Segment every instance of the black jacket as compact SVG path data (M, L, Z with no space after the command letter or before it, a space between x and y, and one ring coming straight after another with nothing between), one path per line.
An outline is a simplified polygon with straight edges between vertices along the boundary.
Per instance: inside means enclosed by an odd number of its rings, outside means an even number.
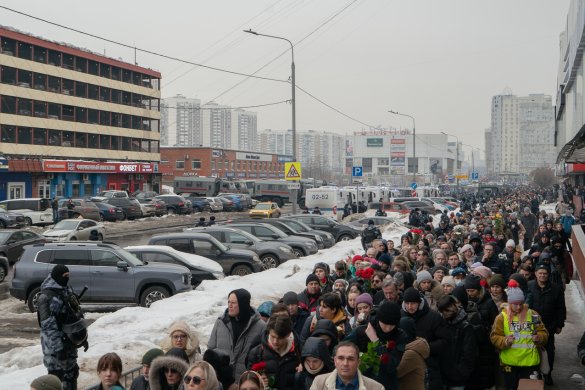
M313 382L314 378L318 375L329 373L333 371L334 367L333 361L331 355L328 350L325 341L317 337L309 337L302 348L301 361L303 364L306 357L312 357L320 359L324 364L322 369L317 373L313 374L309 373L303 365L303 370L295 374L295 389L300 390L309 390Z
M528 282L528 288L532 296L532 300L530 308L534 310L540 315L543 322L549 333L554 331L558 328L563 328L566 320L566 310L564 292L562 288L558 285L549 281L544 288L540 288L537 281L533 279L533 281Z
M460 309L455 318L450 321L446 321L448 330L448 344L441 360L441 370L444 384L448 386L464 386L473 373L478 355L478 346L473 327L467 320L467 314L464 309Z
M315 296L310 295L307 293L307 289L306 289L302 292L298 294L299 307L302 308L310 313L314 312L317 309L319 297L320 297L320 292L314 295Z
M254 364L265 361L266 365L265 373L269 379L272 388L287 390L295 390L295 378L296 368L300 363L300 354L299 347L295 341L291 341L287 352L282 356L271 347L268 342L268 336L265 334L260 345L256 346L249 352L247 360L247 368L251 369Z

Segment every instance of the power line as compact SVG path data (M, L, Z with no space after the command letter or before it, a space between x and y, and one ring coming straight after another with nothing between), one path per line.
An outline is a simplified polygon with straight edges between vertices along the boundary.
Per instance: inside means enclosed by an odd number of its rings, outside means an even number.
M285 83L289 81L265 77L233 71L201 64L175 57L130 45L107 38L73 28L32 15L1 5L0 4L0 9L4 9L11 12L30 18L52 25L87 36L110 43L131 49L163 58L195 66L226 73L235 75L244 76L248 78L254 78L269 81Z
M160 109L161 108L181 110L192 110L196 111L201 110L234 110L239 109L256 108L263 107L272 106L285 103L290 103L291 101L289 98L288 100L284 100L276 102L247 106L231 107L185 107L167 106L161 105Z

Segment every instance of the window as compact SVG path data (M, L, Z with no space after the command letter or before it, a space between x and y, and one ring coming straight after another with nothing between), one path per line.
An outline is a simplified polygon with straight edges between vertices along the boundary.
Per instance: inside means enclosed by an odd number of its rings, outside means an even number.
M99 87L95 85L88 84L88 96L86 96L90 99L98 100L99 96Z
M195 254L202 256L213 257L213 256L217 256L217 249L213 243L206 241L197 241L193 240L194 250Z
M48 117L51 119L61 119L61 108L59 104L53 103L48 103Z
M111 137L108 135L100 135L99 138L100 149L110 149L110 141Z
M167 241L167 245L179 251L185 252L187 253L191 253L191 247L189 239L170 239ZM160 245L164 245L163 241L156 244Z
M250 241L249 238L241 234L232 232L226 232L226 238L227 238L226 242L229 243L244 244L247 242L245 241Z
M192 160L192 169L201 169L201 160L197 159L198 160Z
M110 65L105 64L101 63L103 64L100 64L100 75L101 77L110 78Z
M79 57L75 57L75 70L80 72L87 73L87 60L84 58Z
M94 109L88 109L88 123L93 124L99 124L99 111Z
M2 125L0 129L1 129L1 132L0 141L4 143L16 143L16 127L14 126Z
M122 139L122 150L126 151L130 151L131 149L131 138L127 137L121 137Z
M96 134L90 134L92 133L88 134L88 147L91 148L97 149L99 146L98 144L99 140L99 136Z
M106 87L101 87L100 90L99 99L102 101L110 102L110 89Z
M122 127L125 128L130 129L132 124L131 121L131 116L126 114L122 114Z
M115 127L121 127L122 123L122 114L114 112L111 112L111 125Z
M36 128L33 131L33 144L38 145L46 145L46 139L47 133L46 129L42 129Z
M61 91L61 79L53 76L48 76L48 90L51 92L60 93Z
M14 56L16 53L16 41L12 39L2 37L1 41L1 45L2 53L8 55Z
M20 115L24 115L31 116L32 114L32 100L28 99L19 98L18 101L18 114Z
M120 80L121 78L121 69L117 67L112 66L111 69L111 78L114 80Z
M62 119L65 120L71 121L75 121L75 109L73 106L67 105L62 105Z
M35 73L34 76L34 82L33 87L36 89L42 90L46 90L47 88L47 76L43 74Z
M159 141L153 140L151 140L150 143L150 152L153 153L159 153Z
M1 96L1 107L0 111L3 113L10 114L16 114L16 99L15 97L7 96Z
M31 144L32 142L32 129L28 127L19 127L18 130L18 143L21 144Z
M29 60L33 59L32 58L32 45L31 45L27 43L19 42L18 45L18 57L21 58Z
M75 146L77 147L86 148L87 146L87 133L77 132L75 134Z
M77 122L86 123L87 121L87 109L82 107L75 107L75 121Z
M91 250L91 257L93 262L93 266L117 267L117 262L122 260L114 253L109 251L103 250Z
M272 237L273 231L268 228L260 226L254 226L254 235L259 238L265 238L270 240L274 239Z
M61 53L57 51L51 50L49 50L49 57L48 62L50 65L61 66Z
M0 81L5 84L16 84L16 76L17 70L14 68L5 66L1 66L1 77Z
M176 169L184 169L185 165L185 164L184 160L177 160L176 163Z
M51 146L60 146L61 144L61 132L56 130L49 130L48 134L49 138L48 144Z
M36 257L36 262L45 263L51 263L52 253L55 251L50 250L46 250L38 253Z
M64 68L73 70L74 68L74 61L75 57L73 55L64 53L62 56L62 67Z
M122 91L122 104L126 105L130 105L131 103L131 94L130 92Z
M72 80L66 79L62 79L62 93L64 94L73 96L74 94L74 81Z
M120 103L121 95L121 91L116 89L112 89L111 92L111 102L119 104Z
M95 61L89 60L88 61L88 73L90 74L97 75L95 76L99 75L99 63Z
M140 140L138 139L134 139L133 137L132 141L132 145L131 147L133 152L139 152L140 150Z
M63 131L62 134L62 146L67 147L73 147L74 145L74 133L70 131Z
M119 150L120 148L120 137L118 136L111 136L111 150Z
M170 264L184 265L182 263L174 259L170 256L166 254L153 252L142 252L141 255L143 261L150 262L160 262Z
M18 71L18 80L17 84L18 86L30 88L32 84L32 72L20 69Z
M141 147L140 151L143 152L150 152L150 142L147 140L141 140Z
M142 118L137 116L132 116L132 129L135 129L140 130L141 128L142 122Z
M131 82L132 78L132 73L130 70L124 69L122 71L122 81L129 83Z
M110 111L100 111L100 125L109 126L111 125Z
M71 266L90 266L90 261L88 255L89 251L69 250L55 250L53 259L52 264L56 265L61 264Z

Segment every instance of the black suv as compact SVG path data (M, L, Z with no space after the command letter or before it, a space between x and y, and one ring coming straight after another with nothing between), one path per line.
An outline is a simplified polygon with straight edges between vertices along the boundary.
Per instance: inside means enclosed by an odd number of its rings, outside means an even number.
M276 219L263 218L262 220L255 219L239 219L233 220L228 223L239 223L243 222L250 223L263 223L271 225L281 230L285 233L290 236L296 236L309 238L313 240L318 245L318 249L322 249L326 248L323 237L320 235L328 233L313 230L304 232L296 229L291 225L287 224L284 220ZM333 241L333 237L331 240Z
M65 242L30 245L26 247L19 261L14 267L14 274L10 288L10 295L27 303L31 313L35 311L41 285L54 266L60 264L66 265L70 271L70 286L78 293L86 286L90 287L83 298L83 303L114 303L137 304L148 308L155 301L166 298L175 294L191 290L191 272L186 268L178 265L155 263L145 264L127 251L113 244L90 242Z
M132 220L143 217L141 208L140 204L137 199L129 198L113 197L108 199L96 198L92 198L92 201L96 202L102 202L122 209L125 215L125 219Z
M300 221L314 229L326 231L334 235L336 242L354 239L361 235L361 230L350 226L341 224L325 216L310 214L297 214L284 217L283 218Z
M152 199L159 200L163 200L166 204L168 214L190 214L190 209L187 203L186 199L181 196L177 195L168 194L166 195L158 195Z
M157 235L151 238L148 243L150 245L166 245L183 252L196 254L216 261L221 265L226 275L238 275L243 276L251 273L263 271L264 266L257 254L249 250L241 249L233 249L223 244L209 234L184 232L185 233L172 233Z

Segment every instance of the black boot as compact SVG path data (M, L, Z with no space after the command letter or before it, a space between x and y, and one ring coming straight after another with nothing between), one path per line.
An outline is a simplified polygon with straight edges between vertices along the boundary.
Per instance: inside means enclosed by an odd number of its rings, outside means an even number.
M554 385L553 379L551 374L544 374L543 376L545 384L550 386Z

